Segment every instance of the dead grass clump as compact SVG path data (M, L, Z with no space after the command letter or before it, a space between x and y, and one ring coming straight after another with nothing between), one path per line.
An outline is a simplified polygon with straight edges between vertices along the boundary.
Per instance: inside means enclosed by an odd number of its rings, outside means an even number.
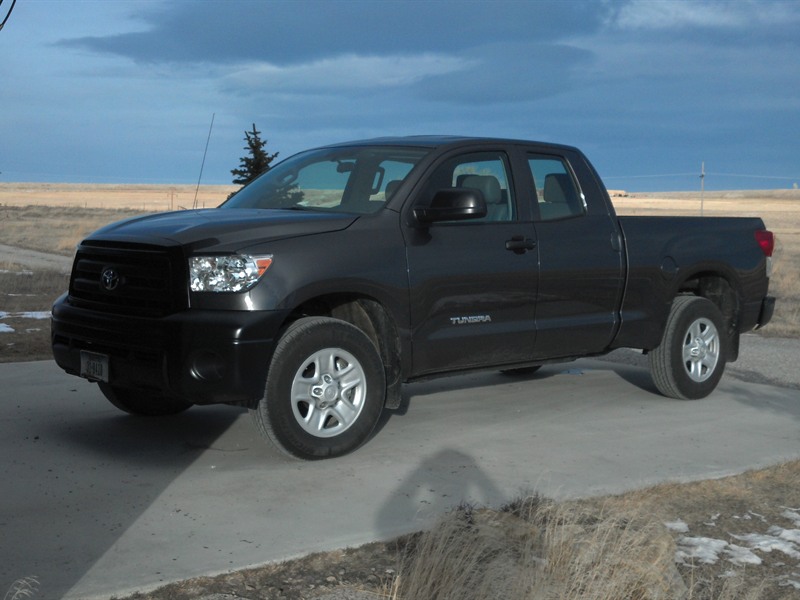
M38 588L39 583L37 577L24 577L13 582L4 597L4 600L21 600L25 598L30 598L34 596Z
M436 599L483 600L491 598L540 599L650 600L688 598L689 593L674 565L675 543L663 525L638 512L595 512L578 503L554 503L534 497L516 503L497 512L462 506L445 517L430 531L417 535L407 546L393 593L396 599Z
M770 284L770 293L777 297L776 311L772 322L762 331L764 335L771 336L800 337L800 267L800 233L794 232L778 233L774 263L774 269Z
M25 269L14 264L0 263L0 311L11 312L50 310L53 302L56 298L68 289L69 281L69 274L46 270L36 271Z
M0 263L0 363L33 360L52 359L50 338L49 313L54 300L68 288L69 274L48 270L30 270L11 263Z

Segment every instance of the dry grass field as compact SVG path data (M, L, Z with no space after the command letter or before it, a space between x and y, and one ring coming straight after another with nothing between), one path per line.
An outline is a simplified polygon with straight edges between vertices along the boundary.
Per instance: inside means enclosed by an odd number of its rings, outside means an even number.
M800 598L800 461L724 480L662 486L620 496L557 504L534 497L494 511L460 506L431 530L391 542L315 555L286 563L182 582L132 598L153 600L211 598L362 599L430 600L436 598L594 599L623 600L786 600ZM0 184L0 244L70 256L83 235L109 222L144 213L191 207L194 201L194 186L151 186ZM800 336L800 191L787 191L705 193L702 212L710 216L760 216L779 238L771 290L779 299L775 319L764 331L764 335ZM0 362L49 358L49 336L46 315L54 298L66 288L68 275L58 271L34 270L0 260ZM700 194L636 194L612 199L621 215L699 215ZM211 207L221 203L234 188L230 186L201 186L197 205Z
M123 209L128 209L144 212L157 212L194 207L196 191L198 208L210 208L216 206L226 199L229 194L241 187L233 185L203 185L198 188L194 185L86 184L12 183L0 183L0 206L36 206Z

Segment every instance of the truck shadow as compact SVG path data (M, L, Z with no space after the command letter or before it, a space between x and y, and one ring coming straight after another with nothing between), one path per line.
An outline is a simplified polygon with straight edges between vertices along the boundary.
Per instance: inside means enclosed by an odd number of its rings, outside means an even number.
M71 448L124 466L167 467L178 472L182 471L181 464L191 462L204 451L214 448L214 443L247 409L223 406L203 407L195 407L179 415L152 418L127 415L117 412L102 418L74 423L64 428L55 429L50 432L54 437Z
M155 419L123 415L112 409L105 409L94 393L87 393L84 399L70 393L73 411L57 408L41 413L42 418L33 418L2 434L11 436L18 449L4 472L15 484L6 488L0 500L3 517L0 521L0 534L3 544L0 584L7 587L18 577L37 576L40 582L37 597L62 599L90 573L92 568L136 522L170 485L205 452L216 448L219 438L241 416L241 410L229 407L192 409L181 415ZM146 579L152 579L153 573L142 573Z
M388 539L398 535L420 530L429 527L435 519L459 504L485 505L496 504L505 500L497 484L481 467L474 457L460 450L445 448L423 458L414 470L404 477L387 497L377 514L375 527L380 539Z
M635 387L650 394L659 395L647 368L629 364L620 364L609 361L593 361L589 367L585 362L568 363L560 363L544 366L536 373L503 373L499 371L487 371L418 381L410 384L405 384L402 389L402 402L398 408L385 410L376 432L393 416L403 416L409 411L413 397L420 397L442 392L465 391L481 387L501 386L510 384L529 383L534 385L538 382L561 377L580 375L585 372L601 370L613 372L621 379Z

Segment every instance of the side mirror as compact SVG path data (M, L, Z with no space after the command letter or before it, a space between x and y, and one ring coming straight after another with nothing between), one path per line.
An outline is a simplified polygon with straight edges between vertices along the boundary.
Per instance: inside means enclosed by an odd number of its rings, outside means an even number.
M483 194L479 190L468 188L451 188L439 190L433 198L429 207L414 208L413 213L416 220L420 223L424 224L442 221L453 221L483 218L487 215L487 207Z

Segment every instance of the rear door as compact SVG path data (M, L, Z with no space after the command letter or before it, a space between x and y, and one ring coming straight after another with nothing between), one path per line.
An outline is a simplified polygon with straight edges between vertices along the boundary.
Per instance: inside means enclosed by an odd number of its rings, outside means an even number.
M535 357L552 358L597 353L606 349L615 335L619 323L618 311L624 283L623 259L618 228L614 215L610 214L601 190L594 182L581 156L567 151L562 155L552 153L552 149L529 150L526 155L527 170L526 193L533 210L539 261L539 284L536 302L536 334Z
M459 152L443 158L424 181L413 202L416 206L427 206L437 190L455 187L480 188L487 202L488 215L480 220L434 223L426 227L410 225L406 230L409 277L414 376L443 371L489 365L502 365L528 360L533 356L535 337L534 313L537 278L537 255L535 249L535 235L531 222L521 222L509 156L503 150L477 152Z

